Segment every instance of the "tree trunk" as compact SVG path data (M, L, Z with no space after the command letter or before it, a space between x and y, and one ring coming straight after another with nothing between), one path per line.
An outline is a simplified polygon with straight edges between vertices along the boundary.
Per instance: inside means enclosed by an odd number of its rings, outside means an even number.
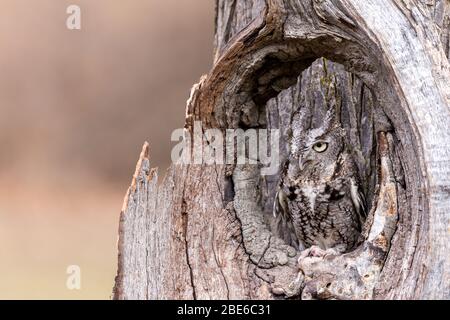
M450 2L446 0L304 0L217 0L216 37L213 69L194 86L187 104L185 132L193 136L199 120L203 129L280 129L280 159L284 160L289 152L290 127L293 115L298 110L305 114L304 129L312 128L332 103L341 105L340 120L356 152L358 166L369 203L370 214L365 226L365 242L353 252L325 259L306 260L298 264L299 252L280 239L271 227L273 220L271 212L278 175L261 176L261 164L230 165L216 164L173 164L162 183L158 184L158 173L150 167L150 147L145 144L121 213L119 236L119 264L114 291L114 299L273 299L277 298L330 299L417 299L450 298L449 258L450 228L450 72L448 59L450 43ZM204 141L204 151L212 141Z

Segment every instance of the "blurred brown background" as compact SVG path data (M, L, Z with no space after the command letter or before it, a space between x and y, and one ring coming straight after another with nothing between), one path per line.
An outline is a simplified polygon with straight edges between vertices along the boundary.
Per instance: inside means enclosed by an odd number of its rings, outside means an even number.
M144 140L150 141L153 165L166 168L170 160L171 131L183 125L185 103L191 87L211 67L214 24L214 0L71 0L2 0L0 15L0 288L0 299L20 298L109 299L116 270L116 247L119 212ZM82 14L82 30L67 30L66 25L66 8L72 4L80 5ZM67 290L67 265L80 265L82 290Z

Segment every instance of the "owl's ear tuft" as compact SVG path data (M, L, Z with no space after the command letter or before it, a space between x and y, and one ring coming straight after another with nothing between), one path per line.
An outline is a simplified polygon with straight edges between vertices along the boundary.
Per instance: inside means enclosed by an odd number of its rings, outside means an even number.
M324 127L329 131L333 129L341 127L341 114L340 110L341 110L340 106L339 106L334 103L330 105L330 107L327 112L324 119Z

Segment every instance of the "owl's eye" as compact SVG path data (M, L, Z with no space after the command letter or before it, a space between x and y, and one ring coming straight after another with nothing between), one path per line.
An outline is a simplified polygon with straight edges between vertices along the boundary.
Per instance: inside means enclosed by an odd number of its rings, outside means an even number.
M325 152L328 148L328 143L324 142L318 142L313 145L313 148L316 152L321 153Z

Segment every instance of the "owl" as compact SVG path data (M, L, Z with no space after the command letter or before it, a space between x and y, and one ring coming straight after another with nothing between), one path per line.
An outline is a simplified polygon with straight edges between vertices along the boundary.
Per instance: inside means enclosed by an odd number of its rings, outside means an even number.
M355 248L362 239L361 231L366 215L364 196L361 186L358 170L352 155L350 147L335 108L329 108L321 126L307 131L301 129L303 118L300 112L295 113L292 122L292 132L290 144L290 153L281 171L278 189L274 203L274 213L276 220L278 233L286 242L300 250L311 248L324 252L330 252L336 254L348 252Z

